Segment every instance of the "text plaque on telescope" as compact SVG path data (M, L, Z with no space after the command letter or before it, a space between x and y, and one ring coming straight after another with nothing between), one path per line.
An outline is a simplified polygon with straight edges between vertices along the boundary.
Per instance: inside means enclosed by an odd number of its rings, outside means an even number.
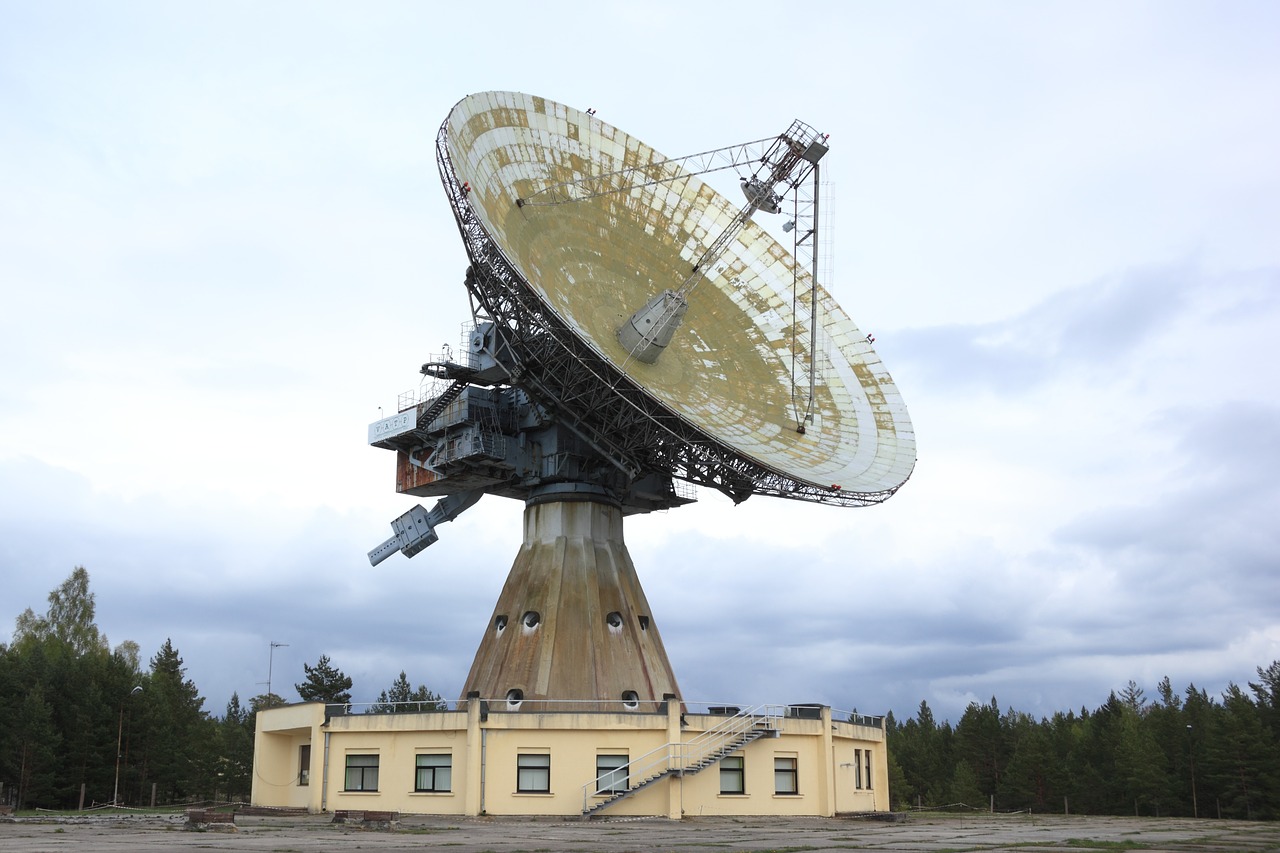
M379 420L369 425L368 430L368 443L375 446L379 446L379 442L410 432L416 427L416 409L410 409Z

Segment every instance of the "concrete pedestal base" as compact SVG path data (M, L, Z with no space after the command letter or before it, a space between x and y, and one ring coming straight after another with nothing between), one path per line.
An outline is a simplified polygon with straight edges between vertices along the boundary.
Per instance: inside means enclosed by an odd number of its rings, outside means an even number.
M623 539L623 518L619 509L607 503L591 500L536 502L526 506L524 540L482 639L464 688L464 697L476 692L496 710L581 710L654 712L665 695L679 693L663 644ZM562 700L590 700L570 703Z

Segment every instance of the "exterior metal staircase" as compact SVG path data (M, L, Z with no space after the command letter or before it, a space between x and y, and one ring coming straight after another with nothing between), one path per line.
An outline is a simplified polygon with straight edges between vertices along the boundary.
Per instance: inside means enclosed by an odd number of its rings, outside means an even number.
M446 390L430 403L418 418L417 423L418 429L427 429L434 420L444 413L449 404L459 397L469 384L466 378L456 378Z
M693 775L715 764L759 738L777 736L778 730L776 706L759 706L741 711L686 742L668 743L620 767L607 771L583 786L582 818L587 818L669 776ZM607 786L624 781L624 788L610 790ZM592 798L607 791L609 796L592 803Z

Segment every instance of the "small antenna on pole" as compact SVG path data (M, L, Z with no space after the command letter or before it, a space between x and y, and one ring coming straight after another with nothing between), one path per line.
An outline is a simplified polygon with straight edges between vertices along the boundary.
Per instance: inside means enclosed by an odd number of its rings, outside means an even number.
M273 695L272 688L273 659L275 649L281 647L286 647L290 644L273 641L270 641L269 666L269 671L267 683L268 688L267 692L268 696Z

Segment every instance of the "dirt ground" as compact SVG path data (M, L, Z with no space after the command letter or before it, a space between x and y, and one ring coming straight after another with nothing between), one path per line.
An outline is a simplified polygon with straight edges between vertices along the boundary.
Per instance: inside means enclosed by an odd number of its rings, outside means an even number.
M1138 850L1194 853L1280 853L1280 823L1179 819L1014 815L964 815L913 814L893 822L852 818L702 818L673 821L656 818L583 821L498 818L455 818L407 816L387 829L364 829L332 822L331 816L237 817L234 830L189 831L183 815L82 816L38 818L21 817L0 823L0 852L29 853L66 850L81 853L119 853L136 850L226 850L301 853L347 849L382 851L416 851L446 848L452 853L549 853L557 850L590 853L660 853L664 851L789 851L840 851L851 850L944 853L1023 851Z

